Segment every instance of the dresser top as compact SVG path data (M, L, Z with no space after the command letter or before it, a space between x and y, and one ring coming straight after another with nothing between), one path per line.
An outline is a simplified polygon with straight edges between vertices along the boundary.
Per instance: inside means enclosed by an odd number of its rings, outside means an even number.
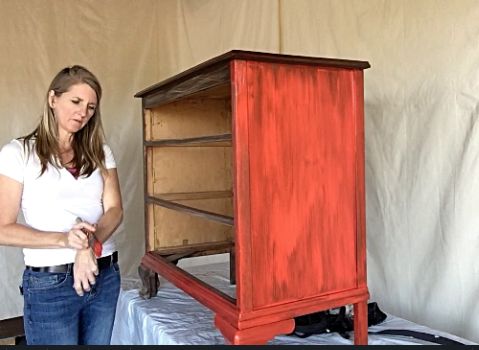
M233 60L259 61L263 62L280 63L308 65L312 65L322 67L349 69L358 69L362 70L370 67L370 64L366 61L351 60L330 58L281 54L251 51L237 50L233 50L205 61L191 68L136 93L135 97L144 97L170 86L192 78L195 76L220 69Z

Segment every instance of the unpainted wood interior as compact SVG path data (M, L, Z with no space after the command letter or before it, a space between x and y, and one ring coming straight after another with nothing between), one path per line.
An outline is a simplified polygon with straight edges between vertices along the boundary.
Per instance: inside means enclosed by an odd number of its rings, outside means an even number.
M171 193L198 192L231 191L232 187L231 158L231 147L155 147L148 156L151 156L151 163L148 159L147 164L151 164L148 190L151 191L148 195L157 195Z
M232 174L232 149L231 142L216 142L182 143L171 145L148 147L146 151L147 191L149 196L177 203L193 208L226 216L233 217ZM205 90L176 101L150 109L145 109L145 135L146 141L178 140L225 134L231 134L231 99L228 85ZM233 228L229 225L161 206L154 203L148 203L148 215L150 248L159 251L170 248L221 242L233 242Z
M153 215L149 219L151 228L154 234L154 250L160 250L164 248L179 247L189 245L218 242L233 242L233 231L231 226L220 223L166 208L152 204L148 204L153 209L148 211L149 215ZM195 200L193 204L188 201L183 201L184 204L199 207L206 210L218 212L230 215L232 211L231 199L227 198L221 198L217 199L211 199Z
M156 107L146 111L145 116L151 121L146 120L150 125L144 129L149 132L145 132L146 141L197 137L220 134L231 133L231 100L229 96L225 97L220 97L213 95L214 98L206 95L206 92L202 92L195 96L191 96L187 98Z
M181 204L202 210L208 211L227 216L233 216L233 206L231 197L224 197L222 198L205 198L201 199L181 200L177 200L176 202Z

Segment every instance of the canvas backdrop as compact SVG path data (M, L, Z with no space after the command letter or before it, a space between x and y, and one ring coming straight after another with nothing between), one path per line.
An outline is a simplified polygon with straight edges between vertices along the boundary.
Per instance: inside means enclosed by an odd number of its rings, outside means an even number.
M141 101L132 97L136 92L212 57L233 49L363 60L369 61L372 67L365 72L366 175L368 279L371 296L385 310L398 316L479 342L479 304L476 299L479 292L479 127L479 1L475 0L80 0L0 0L0 145L31 131L38 122L46 89L53 76L63 67L75 64L85 65L97 75L103 86L102 115L108 141L117 159L125 213L124 221L116 233L123 276L134 276L144 250L143 207L143 185ZM24 265L20 248L0 247L1 304L0 319L22 315L22 300L18 290Z

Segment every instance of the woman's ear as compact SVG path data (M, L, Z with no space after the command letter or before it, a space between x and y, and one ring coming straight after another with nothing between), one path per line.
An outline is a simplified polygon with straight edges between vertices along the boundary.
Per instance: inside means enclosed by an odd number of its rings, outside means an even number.
M54 108L55 102L55 94L54 90L50 90L48 94L48 103L50 107L50 108Z

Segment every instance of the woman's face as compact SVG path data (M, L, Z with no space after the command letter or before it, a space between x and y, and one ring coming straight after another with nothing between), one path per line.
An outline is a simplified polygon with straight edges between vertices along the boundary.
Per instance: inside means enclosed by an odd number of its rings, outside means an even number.
M53 111L57 121L59 134L70 134L75 133L82 129L88 122L95 112L97 104L97 97L95 92L88 84L80 83L71 86L68 90L59 96L55 96L53 89L49 94L49 104Z

